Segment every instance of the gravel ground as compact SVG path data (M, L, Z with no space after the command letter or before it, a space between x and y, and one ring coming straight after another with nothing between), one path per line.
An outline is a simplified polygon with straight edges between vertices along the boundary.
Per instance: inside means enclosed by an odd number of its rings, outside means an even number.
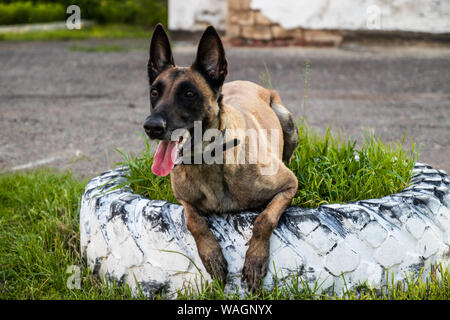
M149 111L148 91L146 69L148 40L100 41L76 42L26 42L16 43L0 41L0 171L11 171L42 166L69 168L78 175L92 177L108 169L121 158L114 148L127 152L138 152L144 148L144 142L137 132L143 132L142 124ZM310 125L323 132L331 122L333 129L339 129L343 137L351 137L361 142L365 129L373 132L387 142L401 140L406 133L406 146L414 142L422 144L420 161L450 172L450 46L408 46L365 46L353 44L338 49L290 48L228 48L229 73L228 80L244 79L260 83L265 63L270 71L272 82L281 95L285 105L298 117L303 113L304 84L303 75L305 58L311 65L306 103L306 116ZM180 44L173 49L177 65L189 65L195 57L194 46ZM87 52L70 50L73 45L98 46L106 43L128 48L127 52Z

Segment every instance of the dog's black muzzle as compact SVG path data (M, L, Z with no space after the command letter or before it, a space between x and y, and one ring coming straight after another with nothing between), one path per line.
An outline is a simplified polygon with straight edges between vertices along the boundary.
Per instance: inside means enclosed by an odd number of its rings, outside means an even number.
M143 126L147 135L152 139L162 139L165 137L167 129L167 123L164 118L158 115L154 115L147 117L147 118Z

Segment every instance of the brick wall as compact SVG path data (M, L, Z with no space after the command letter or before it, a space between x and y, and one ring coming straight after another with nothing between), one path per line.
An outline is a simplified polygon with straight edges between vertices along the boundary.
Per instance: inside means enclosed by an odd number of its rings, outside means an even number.
M243 46L247 45L258 46L293 46L291 45L305 46L309 45L314 46L332 46L339 45L342 40L342 35L340 31L324 30L309 30L300 28L290 29L285 29L278 24L273 22L262 14L259 10L254 10L250 8L251 0L228 0L226 28L226 37L232 45Z

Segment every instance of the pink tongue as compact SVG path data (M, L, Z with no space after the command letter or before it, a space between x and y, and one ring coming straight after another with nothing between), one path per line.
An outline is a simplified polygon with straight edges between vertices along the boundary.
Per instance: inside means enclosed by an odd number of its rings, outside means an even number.
M160 141L153 161L152 170L153 173L159 176L167 176L170 172L174 166L174 162L177 156L177 146L178 142L174 141Z

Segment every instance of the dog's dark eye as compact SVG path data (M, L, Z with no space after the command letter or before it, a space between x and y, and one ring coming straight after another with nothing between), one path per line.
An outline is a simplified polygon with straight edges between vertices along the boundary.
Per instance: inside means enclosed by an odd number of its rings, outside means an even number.
M184 97L191 98L195 97L196 93L191 90L187 90L184 95L186 96Z
M158 90L153 88L154 89L151 89L150 93L152 97L157 97L159 94Z

